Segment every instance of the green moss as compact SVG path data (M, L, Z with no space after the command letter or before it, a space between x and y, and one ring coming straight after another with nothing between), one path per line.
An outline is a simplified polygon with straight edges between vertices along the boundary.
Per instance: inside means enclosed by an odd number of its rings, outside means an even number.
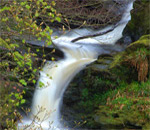
M129 109L131 110L124 110L123 112L120 110L111 110L110 112L110 108L106 106L101 106L103 107L99 107L99 111L97 111L97 121L104 125L111 126L109 125L116 126L120 126L125 127L125 125L130 121L133 125L134 123L137 124L135 123L139 120L138 116L139 117L142 115L138 112L134 112L136 111Z
M126 50L136 50L139 46L140 48L143 47L148 47L149 49L150 45L150 34L146 35L143 35L140 39L135 42L134 42L128 46Z
M84 72L83 78L83 82L84 86L81 87L81 99L78 103L77 107L83 108L84 110L81 115L84 115L86 121L88 122L83 126L90 128L99 128L99 126L106 128L112 128L116 129L121 128L145 128L150 120L150 114L149 116L150 111L148 107L150 104L149 100L150 94L150 80L146 81L148 82L143 82L139 83L135 77L137 73L136 72L133 68L128 66L121 63L120 64L119 66L117 65L113 67L109 70L109 73L105 72L100 72L100 70L97 74L95 71L90 71L90 68ZM123 57L118 56L121 58L120 62ZM129 51L133 53L135 52L133 51ZM96 108L97 110L95 115L95 112ZM147 37L146 35L144 38ZM121 54L125 54L125 51L124 53Z
M146 81L148 82L140 84L136 82L134 82L132 83L123 88L118 89L118 90L117 94L115 89L113 92L111 92L107 93L107 103L104 105L100 105L99 108L96 113L96 121L103 125L111 127L111 128L114 127L131 128L129 127L134 126L134 128L138 127L145 128L150 128L149 126L150 118L150 107L149 109L150 103L150 98L149 100L150 94L150 81Z
M116 65L120 65L121 63L124 59L123 58L127 56L125 55L130 56L128 55L135 53L132 51L136 51L141 48L145 49L144 52L146 50L148 56L150 53L149 51L150 47L150 34L146 34L148 35L143 35L140 39L132 43L128 46L124 52L119 53L113 57L113 61L110 65L110 68L112 68L116 66Z

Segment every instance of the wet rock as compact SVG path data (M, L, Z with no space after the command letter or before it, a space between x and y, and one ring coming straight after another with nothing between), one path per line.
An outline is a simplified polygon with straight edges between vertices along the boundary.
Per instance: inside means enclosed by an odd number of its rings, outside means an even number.
M124 36L123 42L125 46L126 45L127 46L132 43L132 40L130 36Z
M149 20L150 22L150 17L149 13L150 9L149 6L150 8L150 1L148 0L136 0L134 3L134 9L131 14L132 15L132 19L127 26L124 32L124 33L128 33L132 39L132 41L135 41L139 39L142 35L149 34L150 32L150 25Z

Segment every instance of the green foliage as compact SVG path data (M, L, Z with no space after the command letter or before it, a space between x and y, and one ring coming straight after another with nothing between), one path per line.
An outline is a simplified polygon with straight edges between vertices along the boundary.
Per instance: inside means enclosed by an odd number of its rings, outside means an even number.
M40 88L44 87L44 83L40 81L39 82L39 86Z
M150 53L149 49L150 43L150 35L148 34L149 35L145 35L140 38L140 39L133 43L128 46L125 51L121 53L116 55L115 57L114 55L114 59L111 65L110 66L111 69L117 67L115 66L122 67L129 67L127 68L131 67L131 71L132 70L136 71L132 73L136 73L138 74L134 76L137 77L138 81L142 82L147 80L149 76L149 63L150 65L149 61ZM135 70L133 69L132 68L132 67L136 69Z
M83 88L81 95L83 96L81 97L87 99L88 97L89 90L86 88L84 90Z
M147 81L147 82L139 84L138 82L132 82L131 84L127 85L123 88L118 89L117 92L113 91L113 93L109 95L108 96L106 105L100 105L99 109L97 112L97 113L99 116L99 122L102 122L106 124L117 125L115 126L120 125L122 128L131 126L129 125L132 124L137 124L137 126L143 127L143 128L147 126L149 122L150 118L150 111L149 107L150 103L149 96L150 98L150 81ZM105 116L105 112L107 115L107 117ZM107 113L105 111L107 108ZM124 126L121 125L124 124ZM149 128L148 126L147 129Z
M21 86L18 85L17 82L13 82L7 79L8 80L2 80L1 78L0 85L1 83L0 88L0 99L1 97L0 104L1 104L0 107L1 114L0 115L1 129L16 129L17 120L21 119L20 113L17 111L17 107L20 106L25 103L25 99L23 99L23 94L25 94L25 91L24 90L20 90L22 89Z
M30 39L30 36L36 39L40 40L45 39L47 45L51 45L51 35L54 31L47 25L47 21L52 22L56 21L61 22L61 17L60 19L61 14L57 13L55 6L55 1L33 0L25 0L21 1L15 0L2 0L0 3L1 8L0 9L0 14L1 18L0 23L1 27L0 50L0 69L1 73L0 77L3 84L0 85L1 98L0 103L2 106L0 107L1 115L1 122L0 120L1 125L0 127L8 129L16 129L16 124L19 119L16 114L16 112L19 116L18 110L26 101L23 96L27 90L32 88L36 82L38 69L40 69L40 67L37 69L36 61L37 57L37 53L32 51L30 47L26 45L26 40ZM15 82L15 86L9 85L13 82ZM18 86L22 89L18 89L17 87ZM9 91L4 91L8 89L9 87ZM43 84L39 86L43 87ZM39 21L37 20L42 19ZM38 53L38 48L37 51Z
M127 83L127 81L122 79L122 80L116 79L118 80L113 80L113 79L100 76L96 76L96 77L92 74L90 74L90 81L89 79L88 81L89 77L84 76L86 77L82 78L86 80L86 84L85 88L81 89L81 99L77 106L80 108L84 108L84 112L81 113L81 116L84 116L84 119L87 120L87 124L85 126L89 128L94 128L98 125L94 120L93 122L93 117L97 116L100 118L96 118L96 119L99 124L103 123L107 125L111 125L107 128L112 128L117 129L118 127L123 128L130 128L130 123L136 122L139 126L145 128L150 119L149 111L150 99L149 101L150 93L150 79L149 81L140 83L136 81L132 81L131 83ZM136 128L136 126L132 126L131 128ZM93 85L91 88L91 80ZM137 118L137 120L133 120L133 118ZM96 115L95 114L95 110L97 110ZM125 115L127 114L125 113L131 113L129 114ZM99 108L96 107L99 106ZM128 120L129 124L127 122ZM122 76L121 74L120 77ZM91 77L94 76L93 78Z
M78 103L77 103L79 108L84 108L81 114L87 122L85 126L89 128L98 128L98 124L104 125L105 128L123 129L124 128L149 128L150 124L149 125L150 117L150 111L149 107L150 103L149 96L150 98L150 79L148 78L150 73L148 73L150 61L148 60L150 55L149 48L149 35L142 36L138 41L133 43L123 52L114 57L114 61L110 66L109 70L105 71L106 70L100 71L96 70L92 68L89 68L83 72L82 79L82 87L80 84L80 91L81 97ZM95 116L95 110L97 111ZM137 120L133 120L134 117ZM97 123L94 121L97 120ZM133 124L133 126L130 125ZM139 77L140 74L140 79Z
M150 45L150 34L146 34L148 35L144 35L140 37L140 39L134 42L127 47L127 51L134 51L138 48L143 48L148 49ZM149 54L148 51L147 54Z
M47 46L51 44L51 39L50 35L51 35L53 31L51 30L49 26L46 26L43 30L43 25L47 25L47 21L49 21L54 22L55 20L59 22L61 21L61 17L60 19L61 14L58 14L55 8L54 9L55 3L54 1L48 2L50 1L45 2L41 0L41 1L32 0L28 1L26 0L22 2L18 2L17 0L13 0L10 7L9 1L2 1L1 4L3 5L0 11L2 19L0 22L2 26L2 38L7 37L11 35L14 39L14 36L20 37L20 33L23 37L23 35L29 34L27 35L32 35L36 36L39 40L42 38L46 39ZM37 19L40 18L43 20L39 22L39 27L37 24ZM25 43L25 39L22 37L22 43ZM10 32L8 35L8 31Z

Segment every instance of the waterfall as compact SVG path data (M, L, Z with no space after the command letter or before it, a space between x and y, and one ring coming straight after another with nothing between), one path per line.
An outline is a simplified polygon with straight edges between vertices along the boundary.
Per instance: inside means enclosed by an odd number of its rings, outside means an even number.
M103 35L90 38L81 39L73 43L72 40L85 35L90 35L88 34L103 32L113 28L113 26L109 26L101 30L93 30L89 28L81 29L75 29L68 31L63 35L57 31L53 33L52 38L53 43L61 50L64 52L65 58L58 61L48 61L40 72L40 77L37 84L36 89L34 93L32 106L30 116L30 120L29 117L23 119L23 123L18 123L18 129L25 128L25 125L31 125L26 129L32 129L37 127L41 128L45 130L60 130L65 129L60 122L60 110L63 94L68 85L75 75L89 64L93 62L97 59L98 55L108 53L111 51L111 46L110 49L103 48L102 44L103 45L114 45L116 41L122 37L122 33L128 22L131 19L130 12L133 6L133 1L127 3L125 11L120 22L120 24L111 31ZM54 36L58 36L57 40Z

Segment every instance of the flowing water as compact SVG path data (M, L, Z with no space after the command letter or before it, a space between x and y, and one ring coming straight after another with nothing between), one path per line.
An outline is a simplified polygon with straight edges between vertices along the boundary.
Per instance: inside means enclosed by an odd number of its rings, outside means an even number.
M134 1L130 2L126 5L126 9L124 13L120 22L121 24L117 26L114 30L104 35L95 37L93 38L88 38L80 40L74 43L70 42L75 38L89 34L106 31L107 30L113 27L111 26L107 27L102 30L82 29L75 29L67 32L63 35L57 31L53 33L52 40L53 38L53 43L61 50L62 50L65 56L65 58L58 61L47 62L40 73L40 77L37 84L36 89L34 93L32 106L30 116L28 117L24 117L23 122L18 124L18 129L27 128L25 129L34 129L35 127L39 127L39 129L49 130L60 130L65 129L61 123L60 118L61 120L60 110L63 97L63 94L66 88L75 75L89 64L95 61L100 54L110 53L111 51L111 46L114 45L117 40L122 37L122 33L126 25L131 18L130 13L131 10L133 6L133 2ZM103 47L103 45L107 45L107 49ZM54 38L57 34L58 38L56 39ZM25 127L25 125L30 125L27 127Z

